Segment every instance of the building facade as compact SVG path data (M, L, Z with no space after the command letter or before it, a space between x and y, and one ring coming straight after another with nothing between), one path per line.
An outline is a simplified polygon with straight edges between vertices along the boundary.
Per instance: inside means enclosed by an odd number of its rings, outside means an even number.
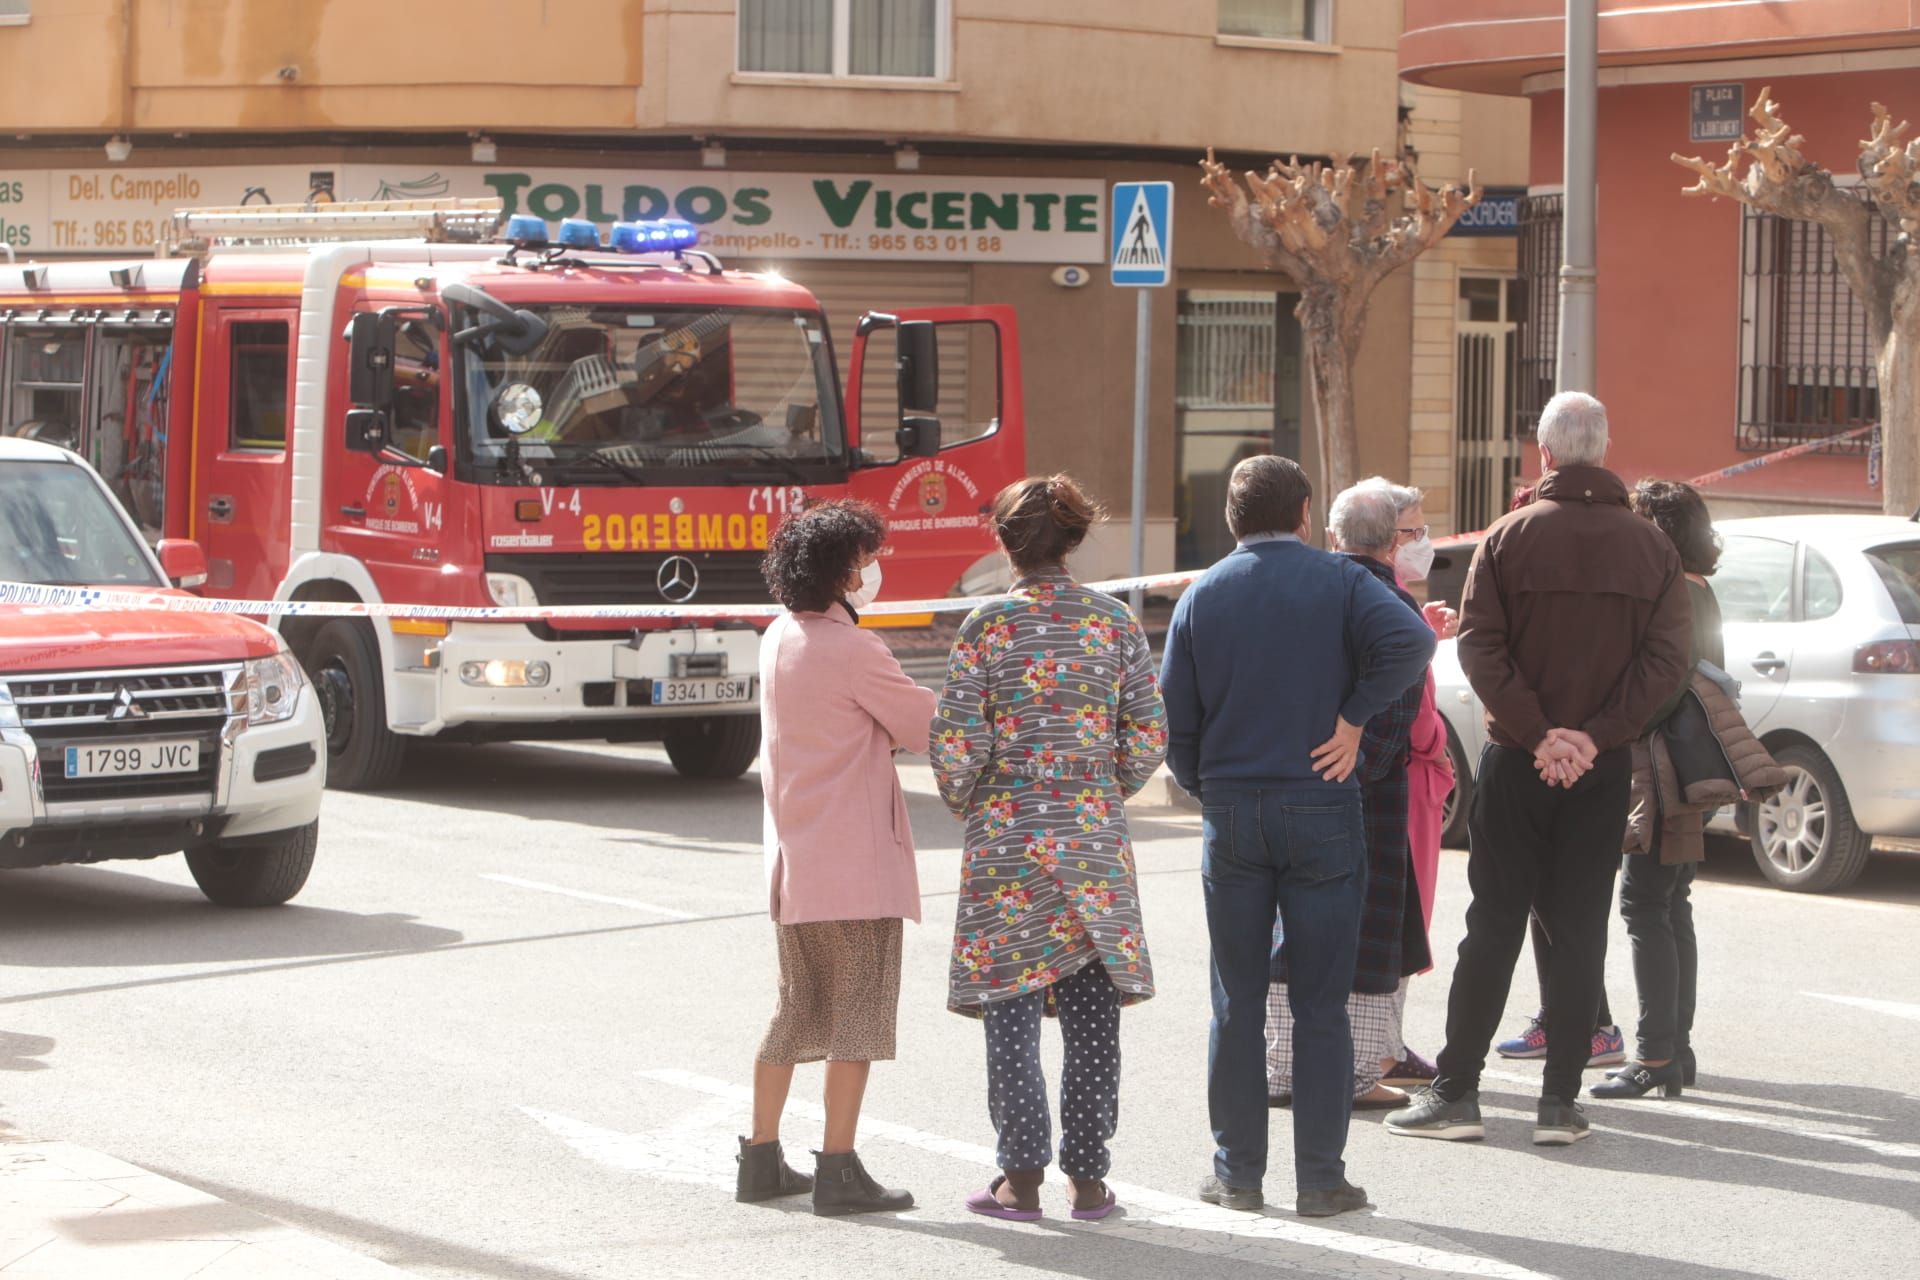
M1395 74L1401 5L1381 0L1065 0L1042 7L1015 0L173 0L0 0L0 120L0 237L18 257L147 252L177 206L497 194L509 210L556 218L687 217L728 265L776 269L810 287L826 305L843 363L860 312L941 303L1004 302L1018 307L1031 467L1078 474L1117 516L1082 571L1122 570L1130 479L1135 297L1107 281L1110 184L1139 178L1175 183L1171 285L1153 295L1148 513L1150 568L1204 563L1228 546L1219 518L1226 472L1241 455L1272 448L1313 461L1313 433L1291 283L1260 268L1199 190L1197 160L1210 145L1237 167L1263 167L1268 159L1416 146L1426 177L1524 182L1526 109L1481 95L1404 87ZM1516 256L1512 227L1493 219L1490 236L1460 235L1376 292L1359 370L1362 467L1426 483L1442 528L1456 510L1457 357L1490 289L1504 299ZM959 354L970 384L994 383Z
M1832 441L1813 454L1757 467L1712 485L1709 500L1724 515L1815 509L1879 509L1869 431L1879 419L1873 355L1863 310L1842 281L1822 232L1735 205L1681 196L1694 177L1670 158L1675 153L1721 163L1731 142L1754 129L1745 113L1767 87L1809 155L1847 183L1877 101L1897 119L1920 119L1920 15L1887 0L1824 0L1758 5L1731 0L1601 0L1599 25L1597 393L1609 404L1614 428L1613 464L1626 476L1696 477L1805 443ZM1505 94L1531 104L1531 159L1521 238L1519 357L1504 434L1506 447L1517 455L1552 384L1554 294L1561 192L1564 6L1553 0L1408 0L1399 57L1404 77L1420 85Z

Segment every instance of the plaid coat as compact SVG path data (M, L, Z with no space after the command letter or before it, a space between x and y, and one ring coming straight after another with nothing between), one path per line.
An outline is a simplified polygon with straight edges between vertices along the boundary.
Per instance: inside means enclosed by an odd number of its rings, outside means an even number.
M1425 689L1425 674L1364 725L1358 774L1361 782L1368 875L1353 991L1366 994L1391 994L1404 977L1425 970L1432 963L1417 890L1413 880L1408 826L1410 737ZM1417 602L1397 585L1391 568L1370 557L1350 557L1381 579L1417 614ZM1286 982L1286 959L1279 925L1276 921L1271 980Z

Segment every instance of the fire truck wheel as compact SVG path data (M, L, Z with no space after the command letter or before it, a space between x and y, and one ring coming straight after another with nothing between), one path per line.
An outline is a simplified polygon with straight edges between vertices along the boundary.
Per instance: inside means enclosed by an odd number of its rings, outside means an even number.
M324 715L328 755L328 786L346 790L374 790L390 784L399 773L407 743L388 729L377 644L369 626L355 619L333 619L318 630L304 658Z
M212 902L223 907L256 907L281 905L293 898L304 886L315 858L318 821L285 833L267 843L224 844L216 842L186 851L187 864L202 893Z
M760 723L757 715L729 715L682 721L666 731L664 741L671 762L681 775L694 778L731 779L741 776L756 760L760 744Z

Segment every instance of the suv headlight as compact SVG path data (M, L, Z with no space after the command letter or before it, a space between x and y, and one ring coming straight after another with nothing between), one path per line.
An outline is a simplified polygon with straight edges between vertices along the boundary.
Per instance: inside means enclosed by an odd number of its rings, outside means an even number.
M273 656L251 660L245 664L243 678L247 719L250 725L272 724L289 719L296 711L301 690L307 682L301 664L290 652L283 650Z
M485 580L489 594L497 606L504 608L533 608L539 605L532 583L520 575L504 573L486 573Z

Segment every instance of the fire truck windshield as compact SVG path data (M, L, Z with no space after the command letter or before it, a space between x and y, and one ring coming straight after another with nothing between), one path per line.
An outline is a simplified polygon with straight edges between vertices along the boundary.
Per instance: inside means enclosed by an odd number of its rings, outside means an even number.
M523 484L526 469L572 484L621 484L658 478L701 482L700 471L722 478L770 474L803 481L824 480L847 462L835 373L822 317L815 313L735 308L709 309L554 304L527 306L547 327L531 350L516 354L513 343L482 332L462 352L467 441L475 480Z

